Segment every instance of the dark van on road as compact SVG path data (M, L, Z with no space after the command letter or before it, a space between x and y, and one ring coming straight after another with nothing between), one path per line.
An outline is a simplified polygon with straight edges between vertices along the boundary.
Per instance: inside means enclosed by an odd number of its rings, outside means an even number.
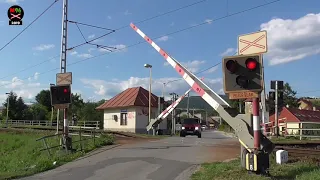
M199 137L197 138L201 138L201 125L199 121L199 119L193 118L187 118L183 120L182 119L182 124L180 133L180 137L184 137L188 135L193 135L193 136L195 135Z

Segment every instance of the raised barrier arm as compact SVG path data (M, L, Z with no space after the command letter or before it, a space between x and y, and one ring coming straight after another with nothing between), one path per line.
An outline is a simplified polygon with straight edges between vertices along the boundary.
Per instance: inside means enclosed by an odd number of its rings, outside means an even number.
M152 127L153 126L158 124L161 123L162 120L166 118L181 101L191 90L191 87L184 95L180 97L174 102L169 106L161 113L160 114L156 119L152 119L150 123L149 123L147 127L147 131L149 131Z
M251 153L254 148L254 144L252 131L251 127L246 123L251 121L251 118L247 116L239 115L235 117L231 116L225 108L229 108L231 106L216 93L192 73L189 71L176 60L173 58L146 35L136 26L132 23L129 25L143 38L157 51L163 56L166 61L177 71L196 93L200 96L219 113L219 114L235 131L239 139L239 142ZM266 152L271 153L274 147L273 143L263 135L261 137L261 149Z

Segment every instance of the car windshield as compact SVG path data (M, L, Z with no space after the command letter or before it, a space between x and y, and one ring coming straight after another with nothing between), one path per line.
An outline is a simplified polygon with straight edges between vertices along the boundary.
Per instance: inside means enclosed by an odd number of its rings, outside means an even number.
M196 119L184 119L182 122L182 124L198 124L198 120Z

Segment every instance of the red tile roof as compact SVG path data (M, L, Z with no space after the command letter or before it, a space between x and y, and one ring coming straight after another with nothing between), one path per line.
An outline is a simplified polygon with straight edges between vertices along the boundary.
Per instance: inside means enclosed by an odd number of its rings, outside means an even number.
M149 91L141 87L132 87L134 88L129 88L122 92L118 94L95 109L100 110L102 110L112 108L128 107L133 106L137 106L148 107L149 105ZM151 93L151 107L158 107L158 97ZM161 102L163 103L163 98L161 98Z
M285 119L285 122L320 122L320 111L304 110L292 108L289 108L283 107L282 111L280 113L279 119ZM271 115L269 118L270 121L274 121L274 115Z

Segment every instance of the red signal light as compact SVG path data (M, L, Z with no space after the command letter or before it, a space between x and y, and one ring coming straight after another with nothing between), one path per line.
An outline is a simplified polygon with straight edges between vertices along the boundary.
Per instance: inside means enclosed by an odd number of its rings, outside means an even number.
M237 62L233 60L230 60L226 62L226 67L231 73L235 73L238 68L238 66Z
M66 93L68 93L68 89L64 88L63 92Z
M247 68L250 70L255 70L257 68L257 64L258 64L256 60L252 58L248 58L245 63Z

